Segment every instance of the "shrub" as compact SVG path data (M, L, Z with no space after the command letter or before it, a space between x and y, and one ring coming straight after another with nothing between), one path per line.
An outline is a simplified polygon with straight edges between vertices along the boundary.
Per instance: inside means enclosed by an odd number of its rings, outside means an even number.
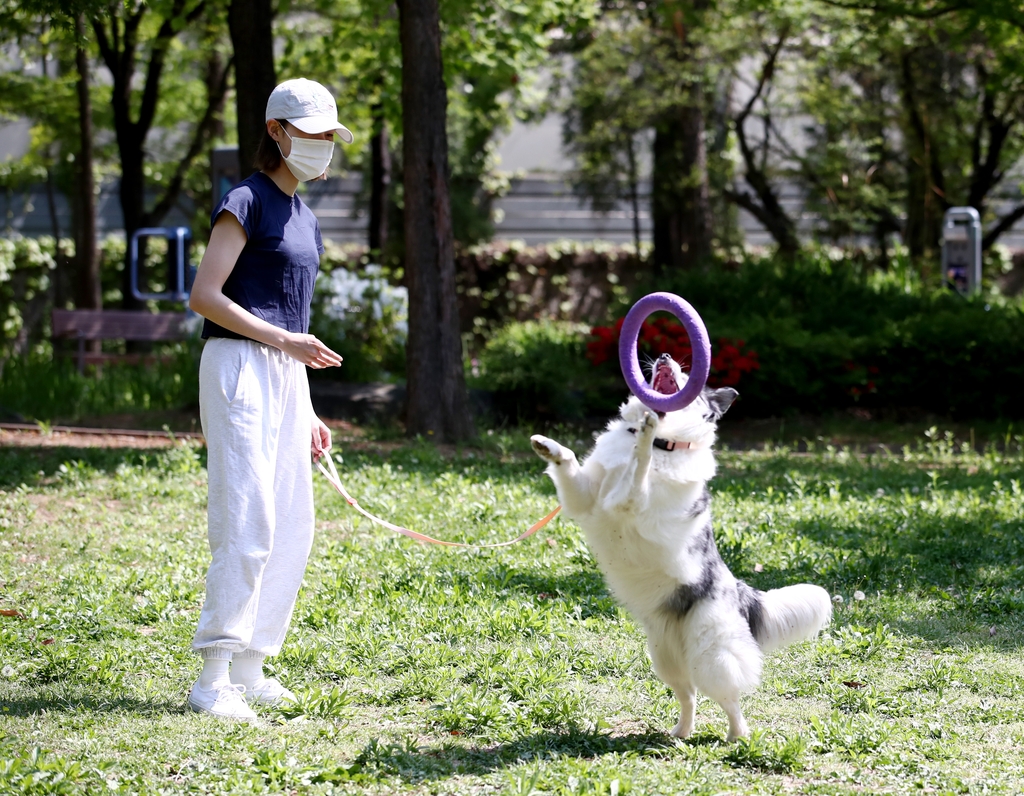
M487 338L510 322L531 320L539 317L592 324L613 318L626 308L629 291L644 267L646 251L636 252L632 246L614 245L599 241L585 242L563 240L540 246L526 246L516 241L491 243L462 250L456 255L456 273L462 331L473 336L474 346L483 344Z
M687 371L692 364L692 349L688 335L681 322L663 315L653 320L648 319L642 324L638 337L638 349L650 362L660 354L667 353ZM738 386L743 374L760 369L757 353L751 349L743 350L746 346L745 341L720 338L717 347L713 346L708 383L711 387ZM612 363L615 373L620 372L618 349L624 317L611 326L595 327L590 331L593 338L587 345L587 358L596 366L605 366L605 370L610 369L606 363Z
M345 380L365 382L391 378L405 373L404 349L408 328L408 297L406 288L391 284L388 271L378 264L367 264L357 270L341 267L322 271L318 277L311 315L311 332L344 357L344 364L337 374Z
M52 275L57 267L58 248L53 237L26 238L17 235L0 239L0 373L3 369L3 363L9 356L27 351L27 342L35 327L49 317L52 288ZM73 242L62 240L60 250L66 254L73 251Z
M587 414L586 388L594 382L594 375L586 359L585 346L586 325L548 320L508 324L492 336L471 366L469 381L470 386L493 391L495 407L499 414L516 419L579 419Z
M815 414L855 406L895 412L929 412L957 417L1024 417L1024 341L1024 306L992 295L966 299L951 291L927 287L914 277L898 270L886 273L867 270L846 259L835 259L827 252L811 252L792 263L756 257L736 268L676 273L655 287L681 294L698 310L712 335L746 340L758 354L761 368L744 378L736 411L761 416L801 411ZM649 284L638 288L637 297L654 288Z
M993 296L966 299L947 290L930 288L905 268L880 273L825 250L788 262L754 256L747 262L641 282L632 290L631 300L654 290L668 290L684 296L700 313L713 339L711 385L736 385L742 395L733 412L757 416L782 415L800 411L814 415L858 406L897 415L928 413L957 417L1013 419L1024 415L1024 303ZM569 335L572 325L562 325L557 335L536 322L504 326L480 356L489 376L477 385L500 384L501 402L516 417L530 416L531 401L540 403L535 415L567 418L611 414L627 393L617 362L618 324L594 327L592 337ZM685 364L690 352L682 327L670 318L656 315L643 326L640 348L649 357L666 351ZM573 376L558 379L538 367L542 359L563 364L556 370ZM594 365L586 372L575 372L583 350ZM508 370L508 378L498 378L496 369ZM596 268L602 280L609 271ZM629 299L614 306L629 307Z

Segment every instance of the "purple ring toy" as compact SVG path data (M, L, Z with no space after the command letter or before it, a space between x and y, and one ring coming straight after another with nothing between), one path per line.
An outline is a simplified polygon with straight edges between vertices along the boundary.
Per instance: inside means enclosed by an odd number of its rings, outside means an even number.
M709 337L703 321L691 305L679 296L666 292L655 292L638 300L627 314L622 325L619 342L619 357L621 369L626 382L633 394L637 396L644 405L657 412L677 411L689 405L701 392L709 376L711 358ZM643 321L655 311L666 311L674 315L683 325L689 337L692 351L692 363L687 383L681 390L669 395L658 393L648 387L638 362L637 349L639 334Z

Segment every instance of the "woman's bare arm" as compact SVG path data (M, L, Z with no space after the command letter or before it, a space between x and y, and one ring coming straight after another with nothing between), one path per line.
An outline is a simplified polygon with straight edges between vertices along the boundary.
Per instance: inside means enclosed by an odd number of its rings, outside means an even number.
M209 242L192 287L189 304L192 310L228 330L265 344L273 346L314 369L341 365L342 358L312 335L289 332L258 318L227 297L223 292L223 286L230 275L247 240L246 231L230 212L222 212L214 225Z

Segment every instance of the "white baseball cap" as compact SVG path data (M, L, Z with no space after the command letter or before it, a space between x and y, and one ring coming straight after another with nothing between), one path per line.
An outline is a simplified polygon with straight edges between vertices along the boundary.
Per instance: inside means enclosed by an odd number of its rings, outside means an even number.
M284 119L305 133L315 134L333 130L345 143L352 144L354 135L338 121L336 103L330 92L320 83L303 78L298 78L282 82L273 91L268 100L266 110L266 120L277 119Z

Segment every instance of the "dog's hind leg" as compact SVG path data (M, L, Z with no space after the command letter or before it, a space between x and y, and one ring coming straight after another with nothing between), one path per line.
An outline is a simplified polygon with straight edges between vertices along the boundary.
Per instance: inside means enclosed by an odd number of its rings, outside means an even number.
M721 707L725 710L729 721L729 730L726 741L731 743L741 737L746 737L749 732L748 727L741 710L738 694L735 698L727 699L720 702Z
M654 670L660 679L672 689L680 705L679 720L669 733L672 737L685 738L690 736L694 727L696 699L696 689L685 672L682 664L670 650L664 648L667 639L663 636L656 641L652 638L657 634L648 629L648 648Z
M688 683L685 687L680 685L673 686L673 690L680 705L680 713L678 722L670 731L671 736L684 739L689 737L693 731L695 719L696 689Z
M588 477L582 472L575 454L573 451L542 435L532 435L531 444L538 456L549 463L547 472L555 484L560 499L566 510L570 515L581 512L589 511L593 503L593 494Z

